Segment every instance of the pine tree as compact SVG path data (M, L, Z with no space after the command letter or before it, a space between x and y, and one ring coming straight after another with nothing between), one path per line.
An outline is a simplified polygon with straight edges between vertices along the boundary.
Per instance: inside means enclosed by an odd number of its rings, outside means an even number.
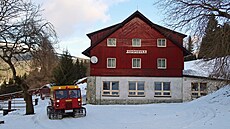
M208 24L206 28L204 37L203 37L200 49L200 56L206 59L213 59L219 57L223 57L229 55L230 55L230 34L230 27L229 23L226 23L222 26L218 26L218 22L215 18L214 16L211 16L209 20Z
M205 34L203 38L202 39L201 45L200 48L199 56L203 57L204 58L213 58L213 54L209 53L215 49L215 48L212 47L216 46L214 45L218 43L218 39L215 38L218 36L216 36L218 32L217 33L218 29L218 23L214 16L211 16L209 19L207 26L205 30Z
M56 85L62 85L73 84L78 78L77 74L78 70L78 69L75 64L74 64L71 56L68 51L65 51L61 57L60 62L56 68L54 70L54 83L56 83Z
M80 72L80 78L86 77L86 71L87 69L82 60L80 63L80 68L79 66Z

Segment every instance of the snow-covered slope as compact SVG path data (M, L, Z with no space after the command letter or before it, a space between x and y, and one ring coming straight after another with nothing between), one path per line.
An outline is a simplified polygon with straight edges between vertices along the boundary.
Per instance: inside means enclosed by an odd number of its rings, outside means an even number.
M48 100L40 100L38 106L35 106L35 110L36 114L28 116L23 115L24 110L20 110L13 112L6 116L0 118L0 120L4 120L5 124L0 125L0 129L230 129L230 123L229 125L230 117L230 84L213 93L209 95L187 103L156 104L140 105L86 105L87 111L87 116L83 118L78 118L66 117L61 120L49 120L46 114L46 107Z

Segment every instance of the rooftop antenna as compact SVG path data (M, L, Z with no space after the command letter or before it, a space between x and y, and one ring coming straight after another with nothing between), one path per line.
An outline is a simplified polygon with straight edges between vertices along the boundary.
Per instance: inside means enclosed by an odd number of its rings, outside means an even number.
M138 1L137 3L137 12L138 10Z

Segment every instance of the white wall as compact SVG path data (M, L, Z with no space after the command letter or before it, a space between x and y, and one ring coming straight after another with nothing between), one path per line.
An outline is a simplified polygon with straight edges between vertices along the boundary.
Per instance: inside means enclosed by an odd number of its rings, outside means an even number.
M193 82L197 82L201 83L199 82L207 83L207 90L208 94L213 92L215 91L223 85L225 85L225 82L224 81L211 79L206 78L202 78L188 77L183 77L183 101L191 101L192 99L191 94L192 96L191 89L191 83Z
M183 97L183 95L182 90L183 92L182 83L182 78L178 77L174 78L164 77L96 77L96 99L99 100L125 100L123 101L130 100L160 100L177 101L182 101ZM130 81L144 81L145 83L145 97L128 97L128 88L129 90L128 83ZM114 97L102 96L103 85L103 81L119 81L119 97ZM171 97L154 97L154 82L171 82Z

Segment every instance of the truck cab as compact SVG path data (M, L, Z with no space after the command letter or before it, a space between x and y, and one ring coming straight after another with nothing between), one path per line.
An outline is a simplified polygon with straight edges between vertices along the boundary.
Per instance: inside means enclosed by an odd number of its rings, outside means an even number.
M86 110L83 106L82 108L82 102L81 91L79 87L75 85L72 85L68 86L55 86L51 87L51 95L49 106L47 106L47 114L50 119L62 119L64 115L68 113L72 113L73 116L76 117L86 116Z

